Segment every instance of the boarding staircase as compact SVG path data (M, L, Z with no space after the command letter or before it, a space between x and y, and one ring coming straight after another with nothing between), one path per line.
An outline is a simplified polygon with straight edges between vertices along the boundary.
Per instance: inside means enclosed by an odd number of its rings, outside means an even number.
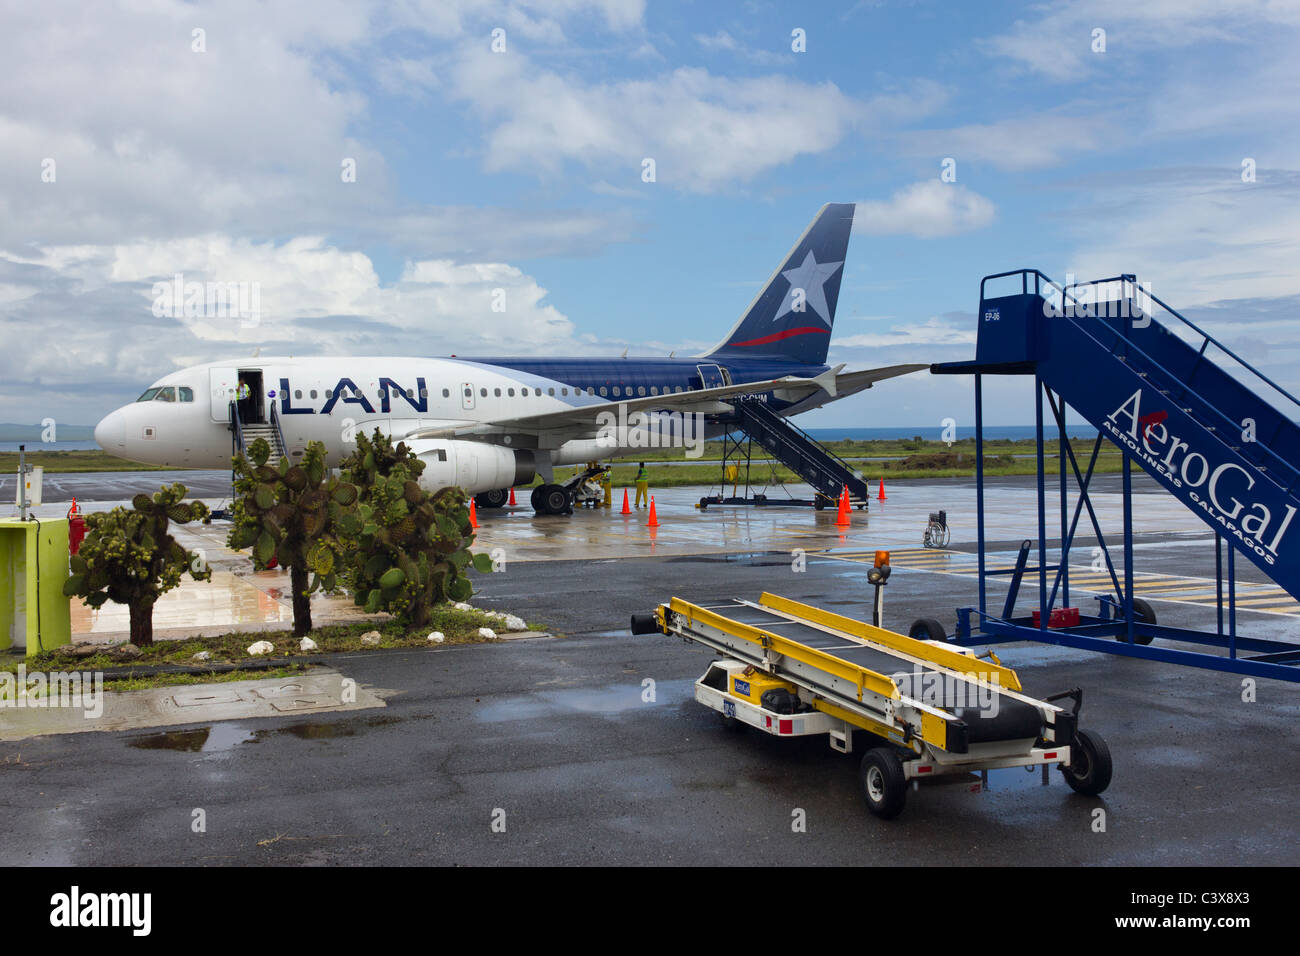
M734 404L739 428L780 462L797 474L825 499L837 502L844 488L848 488L851 504L865 508L869 491L866 482L844 461L815 440L809 434L778 415L759 401L739 401Z
M1300 400L1136 282L1132 274L1062 287L1034 269L985 278L984 282L1018 276L1022 289L1010 295L987 297L982 283L977 361L966 370L993 373L1033 373L1159 483L1288 593L1300 600L1300 478ZM959 371L955 362L934 371Z
M258 423L246 423L241 420L237 402L229 402L230 428L232 435L232 455L246 454L249 447L259 438L264 439L271 450L266 464L272 467L278 467L279 463L287 454L283 435L275 405L271 404L269 420Z

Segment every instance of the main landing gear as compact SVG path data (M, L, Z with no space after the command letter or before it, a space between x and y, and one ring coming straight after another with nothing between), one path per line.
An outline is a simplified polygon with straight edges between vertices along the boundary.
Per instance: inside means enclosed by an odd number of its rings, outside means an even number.
M572 514L574 505L573 492L564 486L557 484L543 484L532 491L531 504L537 514L546 515ZM474 500L478 510L503 508L509 500L510 488L486 491L476 494Z
M531 496L531 504L537 514L546 515L573 514L573 501L570 491L557 484L544 484L534 489Z
M475 503L478 509L494 509L503 507L507 502L509 498L509 489L498 489L476 494L474 497Z

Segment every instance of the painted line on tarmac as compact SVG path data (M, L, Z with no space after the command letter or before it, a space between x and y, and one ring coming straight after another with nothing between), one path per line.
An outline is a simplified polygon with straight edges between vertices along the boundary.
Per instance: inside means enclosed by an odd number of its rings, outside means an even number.
M1204 607L1217 605L1217 585L1213 579L1144 572L1134 572L1134 594L1158 600ZM897 550L889 549L891 565L894 569L966 576L978 576L978 555L966 552L922 548ZM1300 605L1277 585L1251 582L1237 582L1236 604L1238 609L1300 617ZM1110 593L1110 576L1089 566L1071 567L1069 583L1072 589L1094 594ZM874 563L875 551L853 550L811 552L819 557L855 563ZM988 571L1011 570L1015 565L1003 563L1009 552L991 554L987 567ZM1036 587L1037 572L1026 571L1023 584Z

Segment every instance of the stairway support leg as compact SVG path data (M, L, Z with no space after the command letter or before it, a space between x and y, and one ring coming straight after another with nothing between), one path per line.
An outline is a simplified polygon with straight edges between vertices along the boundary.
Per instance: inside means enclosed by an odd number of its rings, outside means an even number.
M1215 539L1216 563L1216 593L1217 615L1217 632L1220 637L1224 636L1224 599L1223 576L1223 540L1221 535L1216 532Z
M1043 398L1044 384L1036 373L1035 377L1036 445L1037 474L1038 534L1038 565L1040 620L1040 629L1046 630L1049 620L1049 610L1046 602L1048 596L1046 578L1046 515Z
M1228 606L1229 644L1230 658L1236 658L1236 606L1235 583L1235 549L1229 546L1228 551L1227 571L1228 577Z
M1133 613L1133 591L1134 587L1133 570L1132 484L1131 479L1131 461L1126 453L1123 458L1122 472L1123 486L1124 582L1123 604L1125 613L1127 642L1133 644L1135 640Z
M1069 554L1072 543L1072 529L1067 533L1067 519L1068 507L1066 479L1066 460L1065 447L1067 442L1065 416L1065 404L1062 399L1058 405L1053 399L1052 392L1048 390L1047 395L1056 421L1058 432L1058 447L1060 515L1060 553L1057 580L1060 584L1062 593L1061 607L1070 607L1069 580ZM1051 604L1055 605L1055 596L1056 584L1054 583Z
M986 595L985 520L983 457L982 374L977 372L974 377L975 395L975 436L977 515L977 525L980 628L982 631L987 612Z

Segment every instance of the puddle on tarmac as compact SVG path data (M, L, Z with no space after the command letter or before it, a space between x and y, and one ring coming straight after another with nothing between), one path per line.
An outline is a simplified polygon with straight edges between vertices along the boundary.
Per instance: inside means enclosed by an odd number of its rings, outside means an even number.
M170 731L129 738L128 745L136 749L169 750L181 752L218 752L231 750L236 744L250 742L255 738L253 732L232 723L228 723L187 731Z
M666 563L714 563L737 564L756 567L773 567L777 566L790 567L790 556L785 552L760 551L758 552L734 552L704 555L689 555L669 558Z
M643 708L672 707L687 699L693 699L694 680L657 681L653 686L653 699L647 699L651 689L638 682L599 688L578 688L539 692L489 703L477 710L475 716L481 721L494 722L532 719L567 712L612 716Z
M303 722L272 728L253 730L228 722L188 731L170 731L133 737L128 740L128 745L136 749L157 750L196 753L220 753L230 751L240 744L257 743L273 735L286 734L309 740L328 739L355 735L353 726L341 723Z
M995 769L987 772L987 779L979 789L985 792L995 793L1013 791L1035 790L1044 788L1042 769L1041 765L1028 768L1019 767ZM981 785L981 776L976 773L953 778L953 783L964 783L973 789L977 785ZM1049 768L1048 786L1066 786L1054 766ZM941 785L942 778L936 778L936 785Z

